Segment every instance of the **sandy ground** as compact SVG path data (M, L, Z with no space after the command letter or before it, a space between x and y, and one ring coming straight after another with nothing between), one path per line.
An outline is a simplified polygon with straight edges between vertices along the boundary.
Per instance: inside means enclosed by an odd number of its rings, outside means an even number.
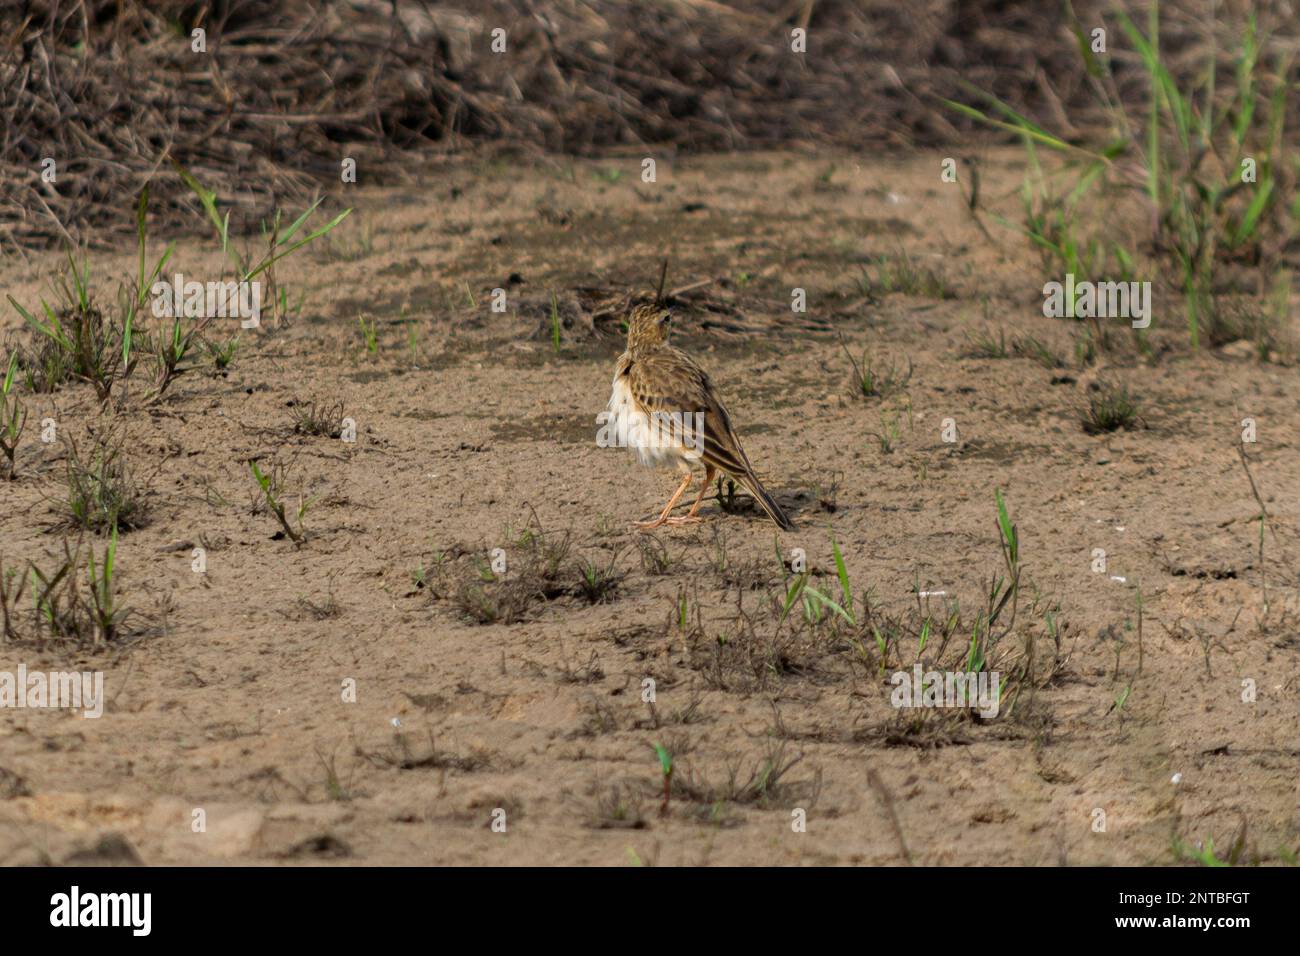
M36 708L0 711L0 862L443 864L1162 864L1211 839L1220 857L1240 838L1243 861L1288 862L1300 844L1296 564L1300 450L1293 436L1300 390L1294 369L1222 351L1189 352L1179 305L1157 289L1150 359L1126 344L1089 369L1073 363L1079 323L1042 316L1043 267L1024 241L986 216L987 239L929 156L891 161L766 155L659 161L657 184L641 183L639 159L533 165L473 161L430 170L421 188L359 189L336 241L288 260L278 276L305 305L294 321L246 333L226 376L196 369L148 407L133 395L114 417L150 505L145 526L122 534L117 562L132 633L112 646L0 644L0 669L102 670L108 703L101 719ZM785 534L754 513L708 500L705 524L640 535L630 525L660 508L675 480L594 441L622 338L616 317L584 323L580 288L651 288L667 255L670 289L715 280L679 297L676 340L710 370L757 468L798 527ZM1016 619L995 652L1008 672L1034 647L1037 669L998 718L891 708L889 675L916 662L964 660L964 649L898 643L882 660L866 620L916 623L922 606L972 618L1001 564L995 488L1018 526L1023 577ZM35 422L50 416L79 444L106 425L85 385L32 399L32 421L0 514L0 552L9 566L58 554L66 445L36 441ZM852 627L833 612L781 614L793 548L802 548L821 592L839 598L831 538L838 542L855 595ZM308 495L307 540L297 547L256 503L247 458L286 465L292 500ZM1142 398L1142 428L1092 436L1079 423L1092 384L1124 383ZM903 250L943 288L867 295L861 270ZM837 332L906 379L880 397L855 396ZM973 337L1034 335L1068 362L1055 370L1027 358L968 358ZM294 404L334 405L357 423L355 443L294 432ZM984 202L1014 218L1020 170L1013 152L986 159ZM57 255L5 260L4 290L34 306ZM1236 449L1245 416L1258 422L1249 464L1272 519L1260 563L1258 507ZM221 265L208 235L180 239L174 269L205 278ZM101 283L135 268L130 243L94 257ZM614 580L589 599L579 585L584 563ZM658 743L673 755L672 797L665 813ZM557 350L547 329L552 290L565 326ZM494 548L508 559L501 581L485 582ZM367 351L358 318L376 322L376 350ZM793 287L807 290L808 312L790 311ZM489 310L495 287L507 289L507 312ZM206 574L191 570L193 547L206 549Z

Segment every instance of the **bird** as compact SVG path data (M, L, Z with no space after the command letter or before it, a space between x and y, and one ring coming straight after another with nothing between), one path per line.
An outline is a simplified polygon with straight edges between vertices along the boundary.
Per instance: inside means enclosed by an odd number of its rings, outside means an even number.
M793 523L761 484L740 442L727 411L706 372L684 352L668 344L672 312L658 304L641 303L632 308L628 320L627 348L617 360L606 425L643 465L654 467L675 466L684 476L661 513L652 520L634 523L638 531L702 521L698 514L706 489L720 471L745 488L774 522L783 530L793 530ZM702 463L705 473L699 492L686 516L669 516L693 479L693 464Z

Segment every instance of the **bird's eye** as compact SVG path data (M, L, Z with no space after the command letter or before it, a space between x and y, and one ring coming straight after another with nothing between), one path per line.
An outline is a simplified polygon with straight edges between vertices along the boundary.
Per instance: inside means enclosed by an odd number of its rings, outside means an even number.
M671 314L669 311L665 311L658 317L658 323L662 326L666 326L669 322L671 318Z

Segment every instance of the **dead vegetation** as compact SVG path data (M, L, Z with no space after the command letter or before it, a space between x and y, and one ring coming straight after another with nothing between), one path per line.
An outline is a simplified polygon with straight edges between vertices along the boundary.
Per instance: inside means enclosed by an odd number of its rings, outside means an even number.
M696 817L718 823L726 806L784 810L799 806L808 811L815 806L822 790L822 774L815 769L806 777L797 777L793 771L803 762L803 754L789 754L787 742L768 738L765 742L762 753L756 758L737 757L728 762L721 773L711 777L691 769L676 771L672 777L672 791L674 798L693 804Z
M482 624L513 624L525 619L537 606L571 593L575 585L569 580L571 540L569 534L548 534L538 522L526 528L496 555L473 555L456 569L461 578L454 588L454 604L470 619Z
M557 533L544 528L534 509L522 530L505 529L502 546L475 550L460 546L439 554L433 568L421 568L415 575L417 589L429 586L434 600L447 600L466 618L480 624L512 624L532 618L548 605L566 599L588 605L603 604L615 600L626 573L619 568L620 548L615 548L599 556L575 555L572 532Z
M303 435L336 439L340 438L344 429L344 411L342 402L329 403L305 402L296 398L290 402L294 433Z
M0 52L0 107L7 129L27 131L0 141L0 227L7 243L62 241L88 224L124 228L118 199L150 179L167 222L180 221L190 200L168 162L206 171L218 192L244 195L231 226L237 235L287 197L301 198L340 178L340 156L356 159L359 183L390 182L412 168L393 157L434 143L444 150L490 140L567 153L593 153L643 144L688 151L754 148L794 141L860 148L863 143L925 146L953 140L971 125L937 104L973 84L1022 110L1085 123L1096 114L1087 75L1071 66L1076 37L1057 28L1056 8L937 0L924 16L890 3L675 3L664 6L605 1L577 6L548 4L543 15L523 0L451 4L258 0L233 7L109 0L74 5L34 2ZM1172 2L1165 41L1175 81L1198 70L1217 39L1204 34L1198 5ZM1261 27L1285 44L1293 27L1280 4L1261 4ZM1141 71L1125 63L1114 79L1119 96L1139 96ZM1105 0L1079 0L1074 11L1087 23L1108 7ZM795 29L807 30L805 52L795 51ZM504 50L493 48L493 29L503 30ZM1229 45L1219 41L1226 71Z
M365 748L358 743L354 747L355 756L376 767L403 770L453 770L461 772L473 772L490 766L491 754L483 748L473 749L466 753L459 753L439 747L432 730L427 730L424 741L413 741L411 734L399 730L393 733L390 742L383 747Z

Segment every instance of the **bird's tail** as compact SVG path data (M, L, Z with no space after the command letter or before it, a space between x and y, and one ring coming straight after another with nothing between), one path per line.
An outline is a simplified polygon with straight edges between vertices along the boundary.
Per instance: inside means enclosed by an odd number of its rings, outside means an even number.
M754 474L752 473L735 476L737 481L752 495L771 519L783 530L794 530L794 524L765 489Z

